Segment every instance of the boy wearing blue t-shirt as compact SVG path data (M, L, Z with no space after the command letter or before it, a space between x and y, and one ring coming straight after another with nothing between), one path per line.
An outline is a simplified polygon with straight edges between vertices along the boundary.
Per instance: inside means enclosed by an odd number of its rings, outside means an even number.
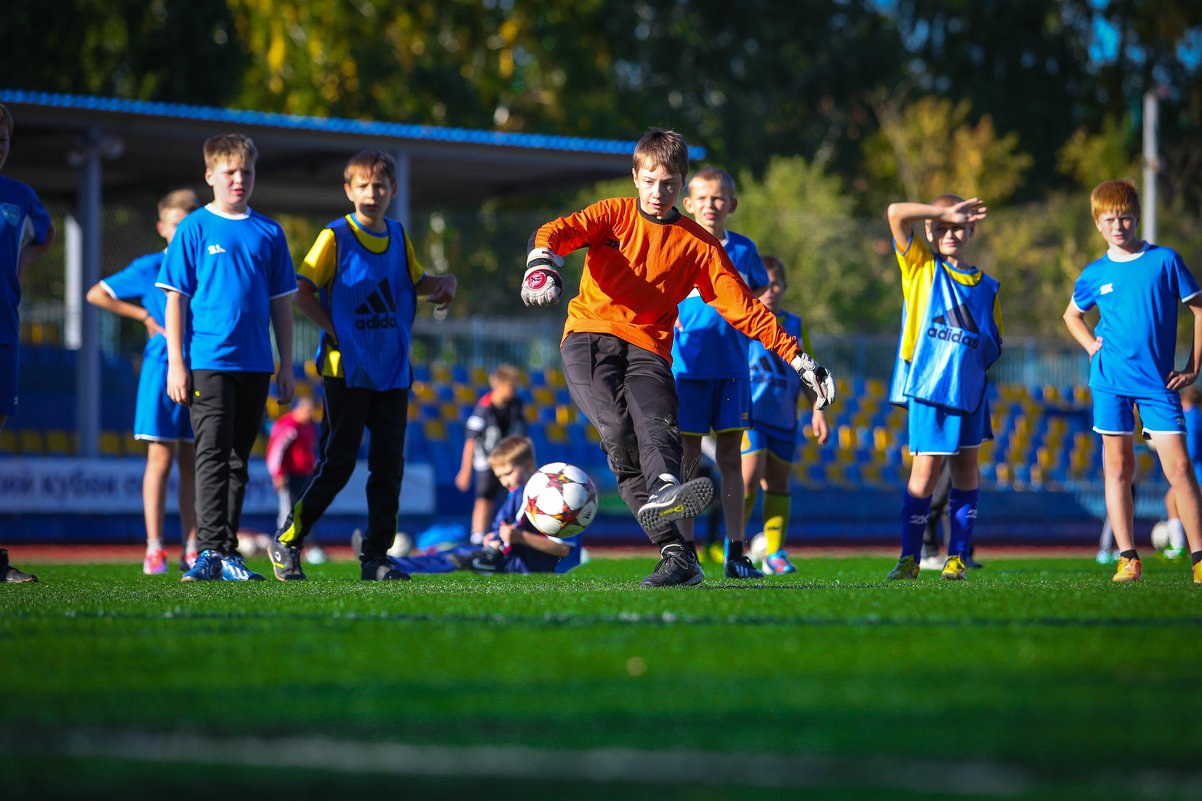
M1169 481L1192 556L1193 583L1202 585L1202 497L1186 445L1186 425L1178 391L1196 382L1202 357L1202 295L1195 279L1176 251L1140 240L1136 233L1141 209L1137 188L1130 181L1103 181L1091 192L1091 210L1096 226L1108 245L1108 252L1082 270L1063 318L1070 332L1091 357L1089 384L1093 398L1094 429L1102 436L1106 505L1120 557L1113 582L1138 581L1143 569L1134 545L1132 483L1135 463L1133 407L1138 405L1144 433L1155 445L1164 474ZM1186 368L1174 370L1178 302L1186 304L1194 316L1193 339ZM1100 319L1091 332L1084 315L1096 305Z
M172 401L189 407L194 436L198 558L181 580L262 580L261 574L248 570L238 550L238 532L247 481L249 456L263 418L274 369L279 403L288 404L293 397L291 296L296 292L293 264L281 225L248 207L254 184L257 151L251 139L238 133L211 137L204 145L205 180L213 189L214 201L181 220L165 255L156 285L167 293L165 315L168 363L166 390ZM278 371L274 367L270 332L274 331L279 354Z
M16 411L18 403L19 343L19 307L21 296L20 280L27 266L45 252L54 241L56 230L40 200L30 186L0 175L0 431L4 426L8 416ZM4 165L8 156L14 126L12 115L4 105L0 104L0 170ZM18 570L9 564L6 549L0 549L0 582L22 582L37 581L36 577Z
M979 497L978 447L993 436L986 390L988 368L1000 355L1002 328L998 282L967 262L965 253L978 222L986 217L986 207L976 198L965 200L947 193L929 203L895 202L886 209L903 284L903 320L890 400L908 410L909 447L913 457L911 475L903 495L901 553L897 566L887 575L889 580L917 579L920 568L921 550L935 486L945 458L949 461L952 486L949 495L950 533L943 579L964 580ZM922 222L930 248L914 235L915 222Z
M821 446L829 442L830 432L824 409L791 367L757 341L751 341L749 349L751 400L750 427L743 434L741 455L745 498L744 527L763 488L763 529L767 547L761 568L765 574L781 575L796 571L784 549L787 528L791 513L791 474L797 450L799 402L804 395L812 405L811 434ZM762 256L769 282L759 295L759 299L776 317L783 328L798 339L807 353L812 351L808 330L799 316L780 307L787 284L786 270L778 258Z
M749 338L735 329L695 289L679 305L672 349L672 368L679 400L679 421L682 438L682 463L688 468L700 459L702 438L712 432L716 442L716 461L720 476L722 512L727 535L723 555L726 578L763 578L744 552L745 533L741 447L743 433L749 426L751 396L748 362ZM726 219L737 207L734 178L723 170L711 167L698 170L689 181L683 205L699 224L723 246L743 282L757 295L769 281L753 240L724 228ZM694 523L691 518L676 522L687 542L694 543Z
M315 322L323 332L316 358L325 400L320 442L320 457L313 476L272 543L270 553L274 574L279 580L305 580L299 559L306 535L352 476L365 429L370 432L367 491L368 524L360 555L360 577L364 580L404 580L410 577L390 564L386 555L396 535L409 395L412 379L409 346L419 296L444 309L453 301L458 283L453 275L428 276L417 260L413 245L400 223L385 216L390 202L398 193L395 158L385 153L368 149L351 157L344 171L344 190L355 211L323 228L294 280L298 308Z
M168 573L168 563L163 541L167 488L173 462L178 455L179 473L178 496L183 548L180 564L185 573L194 564L196 556L196 535L193 434L187 407L178 404L168 397L165 389L168 364L166 339L164 335L166 294L155 285L166 251L159 251L138 258L123 270L99 282L88 291L86 298L90 303L124 317L137 320L146 327L148 340L144 349L139 378L133 430L135 438L147 442L147 463L143 481L143 497L147 544L142 571L148 575ZM201 205L198 195L188 188L168 193L159 203L157 230L169 245L180 221Z

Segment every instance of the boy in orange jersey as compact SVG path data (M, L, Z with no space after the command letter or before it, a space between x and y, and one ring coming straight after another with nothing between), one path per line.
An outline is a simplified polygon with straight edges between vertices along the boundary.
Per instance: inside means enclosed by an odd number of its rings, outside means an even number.
M543 224L531 238L521 293L527 306L554 305L561 295L563 255L588 245L579 294L570 302L561 348L567 384L573 399L598 430L621 495L663 557L653 573L640 582L643 587L692 586L704 580L695 555L672 523L677 520L694 517L709 505L715 490L708 477L681 483L681 444L675 383L671 370L671 346L678 305L694 288L737 329L763 343L793 367L825 407L836 394L831 375L802 350L795 337L788 334L739 277L721 244L695 222L686 218L674 207L689 167L688 147L677 132L653 129L641 138L634 151L632 172L638 197L602 200L575 214Z

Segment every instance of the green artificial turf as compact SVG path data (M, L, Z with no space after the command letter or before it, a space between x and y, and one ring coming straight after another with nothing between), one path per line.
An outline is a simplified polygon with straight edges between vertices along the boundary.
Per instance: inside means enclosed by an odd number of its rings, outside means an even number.
M195 736L208 745L254 739L322 738L344 745L394 744L474 753L490 745L576 755L611 748L685 757L722 770L703 782L575 777L490 776L477 765L461 776L432 776L393 765L347 769L219 768L236 787L305 794L329 781L365 794L404 784L420 797L529 797L532 784L545 796L662 798L801 797L787 775L740 781L740 764L752 772L756 756L819 761L793 778L811 797L854 798L874 787L893 797L932 797L945 771L948 797L1094 798L1187 797L1201 789L1202 594L1183 563L1147 560L1142 582L1114 586L1108 569L1084 559L993 560L959 584L925 572L918 582L887 583L888 558L798 559L799 573L752 582L711 579L693 589L645 591L636 584L655 565L651 559L596 560L565 576L418 576L409 583L361 583L350 563L306 567L308 583L179 583L178 575L143 577L135 565L20 565L43 578L37 585L0 585L0 765L17 798L67 797L83 786L97 796L140 798L139 779L198 769L184 758L145 763L121 743L133 737ZM903 777L910 763L927 772L911 781ZM249 564L271 575L263 559Z

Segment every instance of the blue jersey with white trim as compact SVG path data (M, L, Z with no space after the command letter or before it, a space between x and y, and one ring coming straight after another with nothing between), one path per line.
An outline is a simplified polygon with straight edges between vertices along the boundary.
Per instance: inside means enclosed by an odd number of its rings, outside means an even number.
M943 269L935 270L925 309L924 329L917 338L912 356L905 370L904 396L963 414L977 412L984 400L988 369L1000 355L1001 337L994 320L995 303L999 286L997 281L982 272L973 284L952 279L954 272L967 272L943 263Z
M674 333L672 368L675 376L692 379L724 378L733 379L748 377L748 345L751 339L735 329L712 307L703 300L695 288L678 306L678 318ZM751 288L765 287L770 281L753 241L745 236L729 231L723 245L742 280Z
M274 372L274 364L270 333L270 301L296 292L295 272L283 230L277 222L251 210L239 215L227 215L207 206L186 216L179 224L165 256L156 284L159 288L178 292L189 298L189 311L184 340L184 356L191 369Z
M155 285L165 254L165 250L139 257L122 270L102 280L100 285L111 297L122 300L135 301L141 305L161 328L165 326L166 293ZM143 359L159 359L165 363L167 359L166 337L160 334L149 338L143 352Z
M49 216L33 189L21 182L0 175L0 343L19 343L19 306L21 298L21 288L17 270L21 251L29 243L41 244L45 242L50 224Z
M1078 310L1083 312L1097 306L1101 315L1094 332L1103 342L1091 360L1089 386L1116 394L1137 397L1164 390L1169 373L1173 370L1177 336L1178 302L1187 301L1199 293L1199 286L1180 255L1170 248L1149 244L1130 259L1116 260L1107 254L1088 265L1076 281L1072 301Z

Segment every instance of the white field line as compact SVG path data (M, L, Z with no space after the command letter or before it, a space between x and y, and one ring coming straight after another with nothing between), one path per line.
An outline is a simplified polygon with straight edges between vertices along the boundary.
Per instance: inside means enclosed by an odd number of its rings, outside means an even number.
M86 729L33 737L0 730L0 751L176 764L203 764L271 769L302 769L343 773L473 779L553 780L594 784L617 782L655 784L799 788L844 787L964 795L1020 796L1040 784L1025 767L988 760L938 760L877 756L858 758L797 754L740 754L698 751L655 751L624 749L554 750L515 746L426 746L307 737L270 739L227 737L182 733L116 732ZM1096 790L1099 798L1121 793L1147 799L1202 798L1202 770L1124 770L1107 766L1083 776L1060 773L1050 782Z

